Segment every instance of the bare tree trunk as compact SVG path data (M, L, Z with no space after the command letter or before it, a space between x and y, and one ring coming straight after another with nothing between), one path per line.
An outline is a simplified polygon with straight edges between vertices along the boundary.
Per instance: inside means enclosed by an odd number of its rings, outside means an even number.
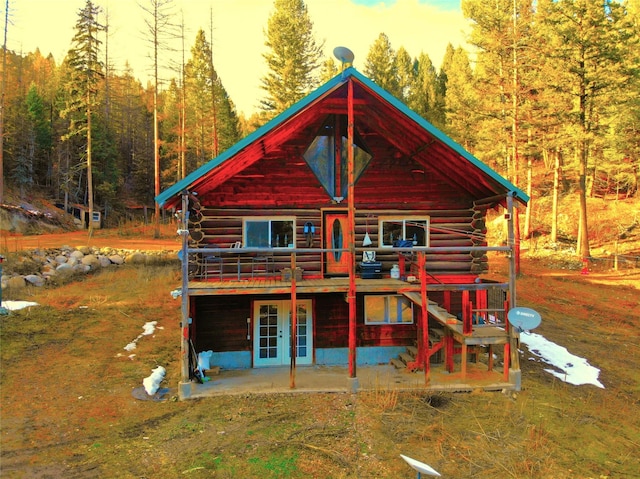
M105 123L107 128L111 127L110 126L110 111L111 107L110 88L110 75L109 52L109 12L107 8L105 23L105 77L104 75L105 83Z
M88 234L90 238L93 233L93 213L94 209L93 194L92 167L92 145L91 122L91 97L90 90L88 90L87 95L87 150L86 148L87 156L87 179L88 195L89 217Z
M517 47L517 7L516 0L513 0L513 35L512 58L513 75L512 79L512 145L513 171L512 182L517 185L518 180L519 166L518 135L519 129L519 112L518 107L519 93L519 79Z
M155 227L154 234L155 239L160 237L160 233L159 218L160 214L159 205L155 199L160 193L160 169L159 146L158 108L158 48L157 29L154 41L154 82L153 103L154 135L154 194L155 216L154 223Z
M557 241L558 212L559 190L560 166L560 152L556 149L554 152L554 173L553 194L552 207L551 230L551 242L556 243Z
M2 83L0 89L0 203L3 203L4 193L4 173L3 175L4 167L3 161L4 141L4 112L6 75L7 39L9 8L9 0L6 0L5 17L4 39L3 43L2 74Z
M180 149L179 155L181 168L180 179L184 179L187 175L186 154L186 90L185 57L185 45L184 22L184 18L181 25L182 56L181 71L181 93L180 118L180 131L179 135Z
M588 258L590 255L590 248L588 234L587 211L587 199L586 180L587 160L588 156L586 140L581 138L580 143L580 155L579 178L579 201L580 209L579 214L580 216L578 238L577 253L583 258Z
M530 198L527 204L525 212L525 222L523 235L526 239L530 237L531 221L531 216L533 203L532 192L532 160L531 155L527 155L527 194ZM528 131L528 141L531 142L531 128Z
M219 153L219 144L217 116L216 95L216 84L217 80L214 68L213 59L213 10L211 7L210 14L210 39L211 43L210 48L211 56L210 60L211 90L212 116L213 153L213 157L217 157Z
M169 6L173 0L149 0L151 5L148 9L143 6L144 11L150 16L150 20L145 22L147 26L153 50L154 88L153 94L154 142L154 188L155 222L154 237L158 238L160 235L160 208L155 199L160 193L160 163L159 126L158 111L159 71L158 57L160 48L167 49L167 45L161 45L162 37L172 26L170 23L170 12L164 11L165 7Z

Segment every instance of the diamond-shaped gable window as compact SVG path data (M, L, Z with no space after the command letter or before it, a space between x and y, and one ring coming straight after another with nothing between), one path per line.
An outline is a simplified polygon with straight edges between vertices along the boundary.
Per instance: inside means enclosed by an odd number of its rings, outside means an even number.
M347 187L348 167L347 163L348 155L347 120L346 115L329 115L315 138L305 152L303 157L331 198L347 197ZM373 157L370 153L356 129L354 127L354 179L356 183ZM336 131L340 131L340 158L336 158ZM338 191L338 181L340 186Z

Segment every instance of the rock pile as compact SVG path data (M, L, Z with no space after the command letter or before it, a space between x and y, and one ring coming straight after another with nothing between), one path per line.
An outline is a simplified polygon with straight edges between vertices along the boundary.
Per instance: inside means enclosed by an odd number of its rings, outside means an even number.
M155 251L123 250L83 246L75 248L68 246L64 246L59 249L38 249L19 257L15 269L20 271L28 269L34 270L28 274L21 274L7 270L3 272L1 279L1 288L19 289L31 285L39 287L62 275L77 274L83 274L103 268L126 264L145 265L156 265L179 261L176 251Z

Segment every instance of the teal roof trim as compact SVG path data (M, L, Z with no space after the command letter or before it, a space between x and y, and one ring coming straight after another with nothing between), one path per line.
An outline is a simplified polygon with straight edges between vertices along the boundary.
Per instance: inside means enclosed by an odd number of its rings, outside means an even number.
M320 87L290 107L222 153L159 194L155 199L158 204L162 206L171 198L179 194L184 190L188 190L191 184L204 175L229 159L246 147L265 135L288 118L302 110L329 91L340 85L347 79L346 71L336 76Z
M161 207L171 198L188 189L192 183L230 158L269 132L287 119L305 108L330 91L341 85L350 77L355 78L401 112L410 118L427 131L504 187L509 192L513 192L514 196L525 203L529 201L529 196L484 163L469 153L465 149L442 132L374 82L360 73L354 67L349 67L320 87L275 117L270 121L228 149L158 195L155 200Z

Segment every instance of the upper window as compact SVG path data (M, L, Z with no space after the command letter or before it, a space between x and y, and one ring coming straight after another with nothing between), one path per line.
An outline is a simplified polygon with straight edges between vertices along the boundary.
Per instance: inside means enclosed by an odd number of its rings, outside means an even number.
M285 218L274 218L270 219L260 218L245 218L244 223L244 247L263 248L294 247L295 243L295 223L293 219Z
M413 323L413 311L412 304L406 297L397 295L387 295L383 296L367 295L365 298L365 324L409 324Z
M411 241L413 246L420 246L425 247L429 246L429 217L381 217L379 221L380 238L380 247L392 247L397 241L402 240Z

